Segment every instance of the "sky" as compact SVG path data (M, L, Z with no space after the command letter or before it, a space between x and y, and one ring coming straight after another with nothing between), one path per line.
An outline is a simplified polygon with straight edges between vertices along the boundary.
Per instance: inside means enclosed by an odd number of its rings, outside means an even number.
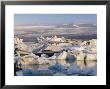
M97 22L97 15L95 14L15 14L14 17L14 24L17 25L29 25L29 24L33 25L40 24L40 25L44 24L51 25L58 24L62 24L77 23L89 23L96 24Z

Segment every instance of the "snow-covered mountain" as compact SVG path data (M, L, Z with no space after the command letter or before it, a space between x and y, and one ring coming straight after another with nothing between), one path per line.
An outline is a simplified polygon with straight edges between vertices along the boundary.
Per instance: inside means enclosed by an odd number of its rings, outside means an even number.
M67 34L75 34L79 35L82 34L80 35L86 34L90 34L88 35L92 34L96 34L97 32L97 26L95 24L81 23L78 23L74 24L66 24L52 25L54 26L50 25L37 25L31 26L33 25L29 26L30 25L26 26L27 25L23 26L16 26L14 27L15 31L15 35L24 34L26 34L26 36L30 36L28 37L35 35L36 36L40 34L41 36L41 34L46 35L51 35L49 34L56 35L62 34L60 35Z

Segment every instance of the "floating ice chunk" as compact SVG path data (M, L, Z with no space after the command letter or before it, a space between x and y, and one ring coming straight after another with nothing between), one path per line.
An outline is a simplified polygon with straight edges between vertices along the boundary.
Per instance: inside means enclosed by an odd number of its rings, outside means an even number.
M85 56L85 55L82 51L76 55L76 59L79 60L84 60Z
M87 54L86 60L97 60L97 55L95 54Z
M65 51L63 51L58 57L57 59L61 61L58 62L62 64L62 65L66 64L67 52Z
M42 57L48 58L48 55L44 54L41 54L41 58Z
M55 60L57 58L54 54L53 56L48 58L50 60Z
M73 55L69 53L68 54L66 60L67 63L73 63L76 59L77 58Z
M57 38L59 37L55 36L49 41L61 42L63 42L62 38Z
M38 57L40 58L36 59L39 65L40 64L49 64L50 62L50 60L48 58L44 57Z
M15 62L18 61L19 61L23 58L19 56L15 56L14 58Z

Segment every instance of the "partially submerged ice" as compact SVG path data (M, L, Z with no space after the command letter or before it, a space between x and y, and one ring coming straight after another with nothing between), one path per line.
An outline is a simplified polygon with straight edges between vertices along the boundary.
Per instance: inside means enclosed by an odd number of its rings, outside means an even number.
M58 38L57 36L53 37L46 37L40 36L42 37L36 38L38 39L38 43L34 43L30 45L26 45L25 42L22 41L24 40L17 37L14 38L15 53L15 57L14 59L17 64L22 66L33 65L47 65L47 69L41 68L34 71L31 70L33 69L29 69L25 70L23 66L23 75L28 76L28 74L31 75L39 75L37 76L44 75L51 75L55 76L60 75L77 75L75 76L82 75L96 75L97 69L96 64L89 66L87 65L89 65L88 61L90 61L94 63L94 60L96 63L97 59L97 54L96 47L97 43L96 41L98 40L94 39L84 41L73 39L74 40L63 38L65 37ZM78 61L80 61L83 63L78 63ZM19 72L16 73L19 75ZM21 75L21 72L20 73Z

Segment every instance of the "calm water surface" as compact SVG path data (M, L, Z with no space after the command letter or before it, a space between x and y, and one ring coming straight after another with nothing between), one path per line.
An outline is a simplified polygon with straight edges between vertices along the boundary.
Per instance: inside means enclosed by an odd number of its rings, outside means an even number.
M23 74L23 76L96 76L97 74L97 62L95 61L87 61L86 64L86 66L83 61L74 61L76 62L69 64L65 65L57 64L59 63L50 65L49 64L47 65L30 65L22 66L22 70L21 70ZM19 73L18 71L18 76L21 76Z

